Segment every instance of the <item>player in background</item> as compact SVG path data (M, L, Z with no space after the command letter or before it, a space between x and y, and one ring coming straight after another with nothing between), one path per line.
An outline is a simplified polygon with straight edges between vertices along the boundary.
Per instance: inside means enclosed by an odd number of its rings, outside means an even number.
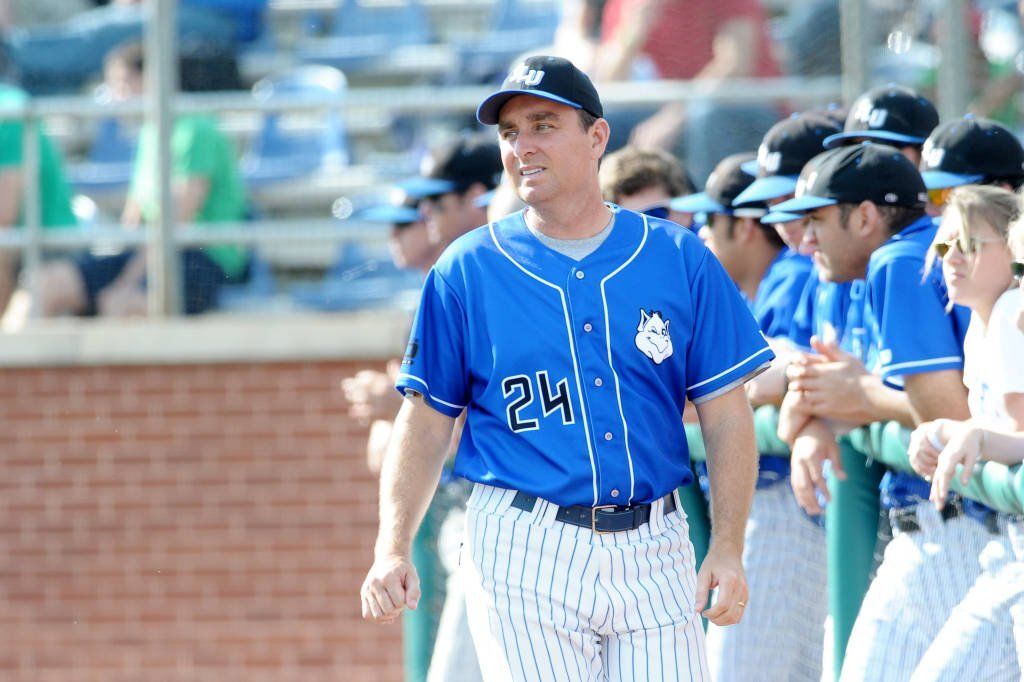
M937 272L922 283L927 251L936 229L925 212L926 190L917 169L894 147L867 144L830 151L801 175L795 198L779 205L777 210L809 214L806 238L825 277L835 281L865 278L864 317L867 337L862 358L844 354L814 374L797 372L789 389L814 413L855 426L895 420L908 426L938 418L964 418L968 412L962 380L962 339L966 326L965 311L959 307L947 312L947 297ZM986 530L957 503L940 515L928 501L931 486L921 478L890 473L883 478L881 503L888 511L895 535L860 609L843 666L843 679L907 678L944 621L945 613L959 601L979 571L956 558L977 555L986 540Z

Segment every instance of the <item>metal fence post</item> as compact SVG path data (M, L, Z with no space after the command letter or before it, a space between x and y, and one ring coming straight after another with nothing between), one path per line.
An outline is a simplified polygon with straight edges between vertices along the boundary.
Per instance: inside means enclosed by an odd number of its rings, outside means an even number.
M969 44L970 39L967 0L945 0L941 5L938 45L941 56L938 72L937 95L937 106L942 120L949 120L962 116L969 106L970 67Z
M21 170L23 182L22 214L26 240L23 255L23 269L28 275L34 293L36 274L42 261L42 217L39 179L41 162L38 127L42 123L36 117L35 111L30 105L22 121L22 165Z
M146 122L156 135L158 166L157 170L159 207L157 220L148 226L147 260L148 312L151 317L177 315L181 310L181 280L178 257L174 242L175 217L172 190L172 165L170 143L174 122L172 107L172 97L177 90L178 76L176 17L176 0L154 0L149 3L150 10L147 18L145 54L146 68L146 93L147 105Z
M869 9L865 0L842 0L840 7L840 32L842 71L842 94L844 103L850 104L869 87L871 62L870 56L871 47L869 43L870 27Z

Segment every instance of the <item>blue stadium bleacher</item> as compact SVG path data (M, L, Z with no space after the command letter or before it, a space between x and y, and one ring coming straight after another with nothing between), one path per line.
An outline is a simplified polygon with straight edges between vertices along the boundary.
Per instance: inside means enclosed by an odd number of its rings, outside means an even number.
M349 164L350 155L346 131L337 106L331 106L322 116L322 124L291 129L283 124L282 113L269 113L265 115L262 127L253 140L242 160L242 174L250 185L259 185L295 179L324 170L337 170ZM266 77L253 86L253 97L263 100L284 98L291 102L323 102L333 105L339 104L347 88L347 80L342 72L332 67L319 65L304 65L275 76Z
M550 0L496 0L489 22L489 29L484 35L471 41L461 41L454 44L460 67L457 72L460 79L478 82L487 82L505 73L513 60L524 52L552 44L560 19L561 3Z
M427 13L418 0L344 0L335 13L331 36L308 40L297 48L297 57L301 62L331 65L350 73L355 73L369 69L387 60L397 47L429 44L432 40Z
M127 189L131 179L137 143L137 129L114 117L99 119L95 136L89 150L86 160L69 166L68 171L69 180L77 191L89 195L108 192L122 192Z

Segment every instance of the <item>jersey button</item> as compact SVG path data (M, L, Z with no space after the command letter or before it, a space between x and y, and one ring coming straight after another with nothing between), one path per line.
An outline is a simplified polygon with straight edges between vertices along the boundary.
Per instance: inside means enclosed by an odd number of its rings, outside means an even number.
M616 498L619 496L619 490L617 489L612 489L610 492L611 497Z
M593 327L591 323L585 323L583 326L583 330L588 333L592 331Z
M584 272L582 271L576 271L575 276L577 279L582 280L585 276Z
M606 432L604 435L604 439L607 441L611 441L613 438L613 434L610 432Z
M603 381L600 377L596 377L594 381L594 385L597 387L601 387L603 385Z

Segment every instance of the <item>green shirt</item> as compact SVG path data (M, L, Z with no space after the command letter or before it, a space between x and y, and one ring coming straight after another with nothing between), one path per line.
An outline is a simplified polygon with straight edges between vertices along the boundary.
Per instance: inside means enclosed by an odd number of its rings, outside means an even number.
M220 130L214 117L200 115L180 116L174 126L171 138L172 174L175 180L202 178L209 182L209 190L205 202L193 220L198 225L214 227L217 222L237 222L245 219L247 206L245 191L238 169L235 151L231 142ZM141 133L129 196L140 206L143 218L148 221L156 220L159 212L157 177L156 131L146 125ZM239 276L244 270L247 262L247 252L243 247L232 245L213 245L199 247L231 277Z
M39 147L39 162L38 185L40 196L41 224L46 228L74 226L76 221L71 205L71 193L64 175L60 154L37 122L36 135ZM20 120L2 120L0 124L0 170L17 168L23 165L23 140L24 122ZM29 98L23 91L8 85L0 84L0 109L11 109L23 105ZM25 208L23 205L19 214L18 225L23 224Z

